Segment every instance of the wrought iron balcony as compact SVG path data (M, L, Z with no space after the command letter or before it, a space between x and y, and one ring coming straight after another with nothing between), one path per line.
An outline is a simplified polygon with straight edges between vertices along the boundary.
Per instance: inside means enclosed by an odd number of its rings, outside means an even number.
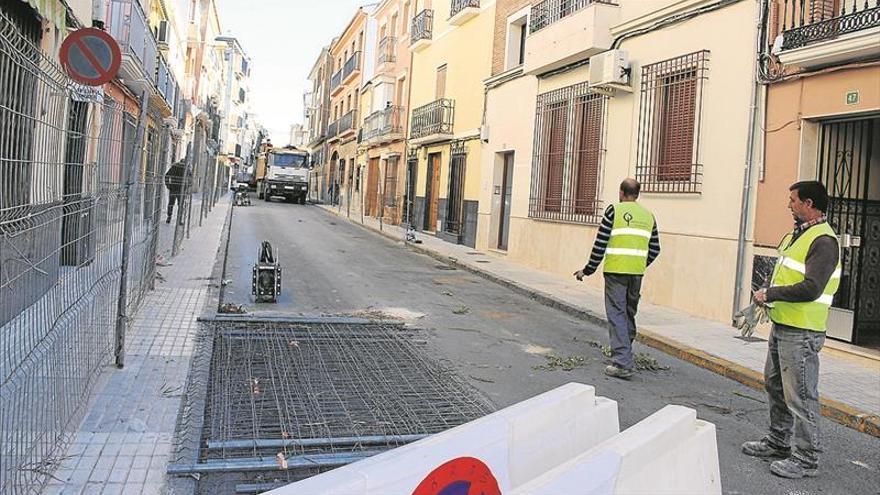
M450 99L442 98L417 108L413 109L412 114L410 139L418 139L439 134L445 135L453 133L454 115L454 100Z
M110 0L108 6L106 27L111 35L119 44L125 63L125 58L129 59L135 67L141 70L142 74L131 73L128 67L123 66L121 76L125 79L147 79L156 84L156 75L158 60L158 45L148 25L147 18L138 1L134 0Z
M330 86L331 94L338 88L340 87L343 77L343 69L341 68L331 76L330 82Z
M381 39L378 46L378 64L380 65L387 63L392 63L396 61L396 52L397 38L387 36Z
M343 69L342 79L342 83L344 83L356 72L360 69L360 65L361 51L356 51L358 52L354 52L344 64Z
M475 8L479 9L480 5L480 0L451 0L450 11L450 18L453 18L464 10L468 8Z
M178 97L180 92L178 84L164 57L159 56L158 62L157 81L157 87L160 94L165 101L172 110L173 115L177 115L178 101Z
M531 20L530 31L535 32L593 4L618 5L612 0L545 0L531 7Z
M837 38L843 35L880 27L880 0L841 0L837 2L830 0L783 0L782 5L782 51L803 47L807 45Z
M338 134L340 137L344 135L349 131L355 130L354 129L356 114L356 110L352 110L343 116L338 120Z
M338 135L338 126L339 122L338 120L329 124L326 136L327 139L333 139L337 137Z
M425 9L412 19L411 34L411 45L415 45L421 41L428 41L432 40L433 19L433 10Z
M363 130L363 140L367 142L378 142L384 139L392 139L396 137L402 137L403 130L402 125L402 107L396 106L391 106L384 109L371 113L365 120Z

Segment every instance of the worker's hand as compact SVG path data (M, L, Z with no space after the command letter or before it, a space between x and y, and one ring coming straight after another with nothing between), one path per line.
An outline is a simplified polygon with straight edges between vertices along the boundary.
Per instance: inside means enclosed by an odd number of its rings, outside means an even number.
M584 276L586 276L586 273L582 270L578 270L573 274L578 281L582 281Z
M762 305L766 304L767 300L766 293L766 289L761 289L755 293L753 297L754 300L757 304Z

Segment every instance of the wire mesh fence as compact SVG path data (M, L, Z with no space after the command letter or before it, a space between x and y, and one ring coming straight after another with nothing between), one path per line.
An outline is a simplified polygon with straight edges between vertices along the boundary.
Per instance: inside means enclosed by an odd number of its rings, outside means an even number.
M160 225L166 190L163 179L175 144L170 130L158 116L133 115L139 110L99 89L85 88L69 80L55 60L44 54L39 47L39 29L29 29L27 17L17 18L14 9L0 10L0 494L37 492L60 461L82 417L96 378L114 355L117 325L125 326L156 280L156 255L161 249ZM123 252L127 252L127 270L123 270Z
M455 373L454 369L428 354L420 330L395 324L336 321L301 323L270 321L217 322L203 326L181 417L180 445L169 469L173 474L201 473L198 493L254 493L322 472L448 429L488 414L492 409L488 401Z

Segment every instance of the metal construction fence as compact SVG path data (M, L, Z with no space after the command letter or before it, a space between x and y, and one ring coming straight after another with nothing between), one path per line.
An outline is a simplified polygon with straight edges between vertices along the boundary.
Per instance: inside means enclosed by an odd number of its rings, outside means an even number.
M0 11L0 493L37 493L60 461L81 420L97 377L115 357L117 366L123 364L125 326L156 281L156 256L164 247L160 246L166 191L163 180L177 139L162 119L123 101L117 101L99 89L82 88L69 80L57 63L39 49L39 31L29 30L5 11ZM217 164L209 165L211 154L205 151L202 164L212 188L200 190L206 198L201 207L204 215L219 197ZM188 191L187 203L178 216L188 220L193 191Z

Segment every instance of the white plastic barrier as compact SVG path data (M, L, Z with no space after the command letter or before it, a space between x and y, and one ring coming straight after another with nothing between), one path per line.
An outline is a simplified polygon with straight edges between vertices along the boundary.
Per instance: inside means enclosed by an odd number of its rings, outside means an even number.
M697 494L701 495L722 494L720 472L714 424L697 420L695 410L680 406L669 405L630 428L588 451L566 462L505 494L515 495L564 494L592 495L643 494Z
M491 472L501 493L510 493L519 486L602 443L620 432L616 403L609 399L595 396L595 388L573 382L553 390L471 422L413 443L337 469L267 492L274 495L410 495L439 467L454 459L460 459L468 467L469 458L476 458ZM457 473L480 478L473 468L459 467Z

